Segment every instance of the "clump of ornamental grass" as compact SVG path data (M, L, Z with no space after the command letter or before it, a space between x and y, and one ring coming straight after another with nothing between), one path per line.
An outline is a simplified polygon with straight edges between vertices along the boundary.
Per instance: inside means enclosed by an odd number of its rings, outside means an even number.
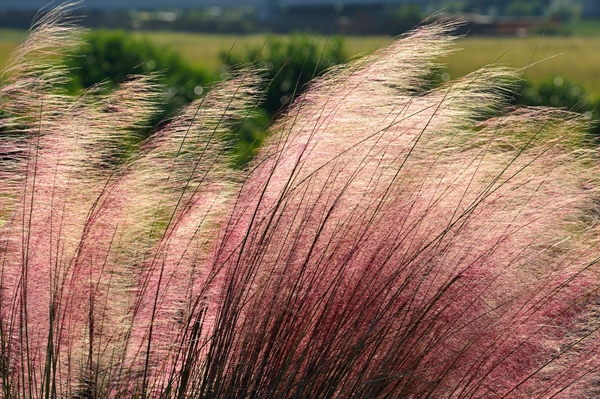
M0 383L4 398L205 398L290 397L590 398L600 396L599 153L585 140L583 117L561 109L509 107L519 76L516 71L492 65L431 90L428 78L440 58L456 48L452 24L440 23L420 27L374 54L337 67L311 84L272 127L258 156L243 170L232 170L226 137L256 107L261 85L259 75L249 70L237 73L188 106L136 149L123 148L130 135L153 118L161 91L153 76L132 76L109 94L97 86L74 98L60 93L67 74L58 57L77 44L77 30L65 15L69 7L58 7L40 20L3 73L0 102L3 130L0 139Z

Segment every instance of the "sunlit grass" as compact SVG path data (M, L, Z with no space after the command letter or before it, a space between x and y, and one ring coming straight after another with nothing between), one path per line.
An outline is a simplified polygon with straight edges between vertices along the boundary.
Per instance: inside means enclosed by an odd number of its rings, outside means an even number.
M0 388L4 398L354 398L599 398L600 340L600 225L598 221L600 158L585 136L586 120L582 115L552 108L511 106L507 96L517 88L518 70L491 66L431 88L431 76L454 47L453 24L434 24L417 30L368 57L326 73L306 89L271 126L257 156L242 170L228 168L229 134L255 110L265 82L251 69L229 74L153 134L128 157L121 157L123 141L151 119L163 94L155 75L130 77L106 94L98 86L73 97L57 91L71 76L63 58L80 45L78 27L68 22L68 4L48 13L11 60L0 83L0 125L7 134L0 135L0 210L9 215L0 232Z

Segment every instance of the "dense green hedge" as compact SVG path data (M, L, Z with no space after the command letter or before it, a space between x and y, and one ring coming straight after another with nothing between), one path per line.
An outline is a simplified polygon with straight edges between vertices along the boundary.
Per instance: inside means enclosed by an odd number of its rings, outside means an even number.
M128 76L132 74L144 74L156 72L161 74L160 82L164 84L165 98L161 113L153 123L156 124L166 117L170 116L180 108L201 95L213 79L213 75L208 71L200 67L192 66L185 62L179 53L170 50L159 46L146 39L138 39L123 31L109 31L100 30L87 33L84 38L86 44L78 48L73 57L69 58L67 62L72 69L73 80L69 84L69 91L75 92L83 88L87 88L101 82L106 82L106 90L109 90Z
M271 38L262 46L251 47L242 52L222 52L221 57L224 65L234 68L256 65L264 73L267 84L264 97L254 117L244 122L238 133L240 140L236 147L238 164L243 164L249 160L263 141L266 128L277 113L286 107L302 90L309 81L322 73L329 67L345 62L348 58L342 37L330 37L326 40L320 40L307 34L294 34L284 39L276 37Z
M590 101L588 94L580 86L573 82L559 77L547 79L535 84L528 81L522 82L520 89L515 98L514 103L521 105L558 107L585 114L586 116L594 121L589 132L599 139L600 137L600 100Z
M276 37L272 38L263 46L252 47L241 53L221 53L224 64L234 67L240 65L255 64L265 72L267 80L269 83L262 107L269 115L273 115L292 100L310 80L319 75L329 67L345 62L348 57L341 37L331 37L324 41L305 34L294 34L285 39Z

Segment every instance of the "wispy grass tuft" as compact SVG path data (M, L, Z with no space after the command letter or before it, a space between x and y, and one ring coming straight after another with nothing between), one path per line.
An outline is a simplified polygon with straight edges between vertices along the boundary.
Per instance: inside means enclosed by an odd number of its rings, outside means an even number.
M290 397L590 398L600 396L599 153L585 139L585 122L580 115L550 108L511 108L508 102L520 79L516 71L491 65L465 77L431 89L429 77L441 58L454 50L453 24L441 23L420 27L373 55L336 68L314 82L272 127L260 153L244 170L232 170L227 137L255 107L262 83L256 73L244 70L212 88L137 148L123 149L130 134L153 118L161 91L153 76L133 76L109 95L97 87L75 98L59 93L67 73L58 56L77 44L78 28L69 23L67 6L55 9L42 18L2 75L0 158L0 381L4 398L207 398Z

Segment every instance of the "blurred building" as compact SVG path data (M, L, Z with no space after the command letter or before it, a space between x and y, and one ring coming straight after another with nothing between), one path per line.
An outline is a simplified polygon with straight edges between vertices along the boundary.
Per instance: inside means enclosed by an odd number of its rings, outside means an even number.
M306 30L325 33L376 34L398 34L407 30L407 26L400 26L394 12L398 7L410 3L414 4L416 0L85 0L77 6L77 12L86 15L85 24L92 27L100 26L114 28L190 30L215 32L246 33L256 31L287 32L297 30ZM27 28L36 12L41 9L49 9L49 0L0 0L0 25ZM237 22L223 16L232 14L234 9L242 10L236 14ZM206 18L199 16L198 10L209 10L210 15ZM163 14L159 15L159 11L169 11L168 18ZM409 28L421 20L411 21ZM150 12L152 15L145 14L138 18L141 12ZM190 15L195 13L196 19L192 20ZM61 4L55 1L52 5ZM178 9L180 13L172 13Z
M455 33L463 35L470 34L475 35L498 36L516 36L523 37L528 35L541 25L556 27L559 21L553 20L549 20L545 17L533 16L511 17L495 17L486 15L463 13L456 13L452 14L446 13L439 13L433 18L440 20L451 20L464 23L458 28Z
M286 7L296 7L300 8L315 7L366 6L400 4L415 1L413 0L112 0L85 0L79 7L86 10L115 10L119 9L154 10L184 9L208 7L255 7L259 8ZM48 7L49 0L1 0L0 5L0 11L24 10L35 11ZM52 4L61 4L56 2Z

